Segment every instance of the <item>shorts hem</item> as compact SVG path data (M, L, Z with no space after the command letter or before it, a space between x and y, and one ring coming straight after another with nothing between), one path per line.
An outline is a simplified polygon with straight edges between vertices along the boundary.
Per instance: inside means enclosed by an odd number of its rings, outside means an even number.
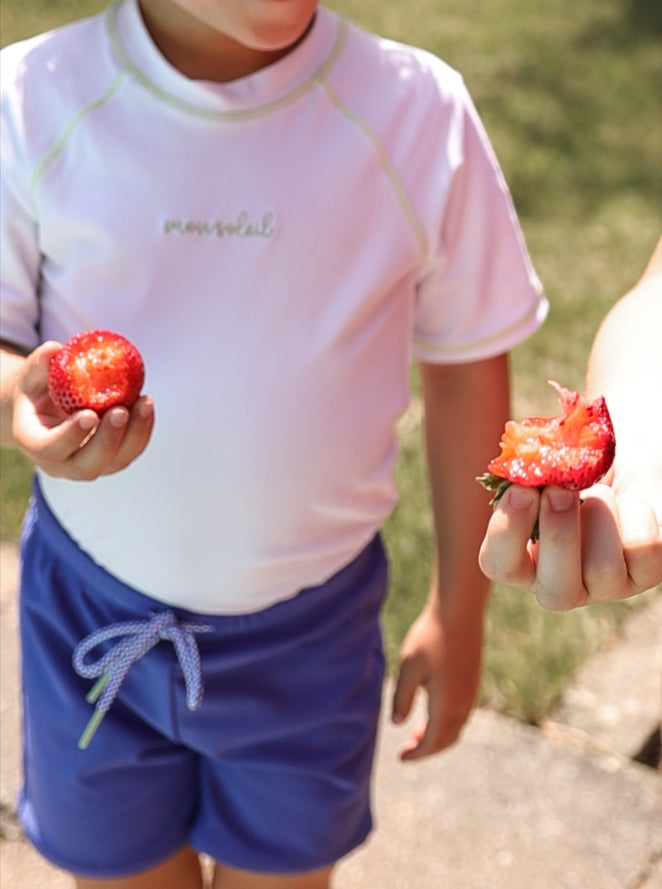
M359 848L368 840L374 829L372 816L368 816L366 827L356 833L355 837L339 848L337 854L332 857L325 857L317 861L301 862L297 864L288 865L282 861L276 862L272 860L267 861L258 855L252 852L245 856L228 854L216 854L219 850L214 851L206 842L196 842L195 829L190 839L190 845L200 854L204 854L220 865L267 875L281 876L305 874L332 867L337 864L344 858Z
M37 838L32 830L25 823L19 811L18 816L25 837L38 853L52 865L73 875L93 879L117 879L136 875L151 869L166 861L190 843L188 837L183 837L169 847L160 851L156 851L138 861L114 867L88 866L75 866L71 860L52 851L41 839Z

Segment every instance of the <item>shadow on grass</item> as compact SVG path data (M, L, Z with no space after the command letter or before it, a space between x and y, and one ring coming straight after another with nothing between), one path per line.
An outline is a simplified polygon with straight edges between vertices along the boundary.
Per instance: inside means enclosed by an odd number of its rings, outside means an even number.
M507 144L515 155L505 159L509 183L521 215L538 217L559 211L579 215L591 214L614 195L629 191L651 196L662 189L662 168L659 161L659 97L662 93L662 3L643 0L628 0L617 15L599 17L578 30L566 44L548 40L542 32L532 35L527 53L519 53L517 65L505 64L483 92L482 103L487 119L508 135Z
M633 30L643 32L647 35L657 34L662 36L662 4L657 0L628 0L625 5L626 7L628 20L630 21Z

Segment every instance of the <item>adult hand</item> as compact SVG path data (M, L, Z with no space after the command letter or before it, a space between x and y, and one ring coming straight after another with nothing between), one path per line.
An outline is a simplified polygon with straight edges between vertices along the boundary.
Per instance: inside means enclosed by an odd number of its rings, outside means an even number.
M485 574L495 582L512 586L534 593L542 606L550 610L566 610L588 603L621 599L643 592L662 582L662 532L652 505L639 494L607 484L598 484L580 494L549 486L541 490L513 485L505 492L491 518L480 551L480 565ZM539 521L540 540L534 544L529 538L537 516Z

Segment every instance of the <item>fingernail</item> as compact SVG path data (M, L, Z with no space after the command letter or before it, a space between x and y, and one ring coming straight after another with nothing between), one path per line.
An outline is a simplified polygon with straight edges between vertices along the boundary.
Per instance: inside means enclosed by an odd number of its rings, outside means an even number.
M531 491L525 487L517 485L513 485L510 489L510 502L512 506L518 509L527 509L531 506L533 497Z
M573 507L575 500L575 495L573 492L559 488L550 488L548 492L549 501L551 506L554 511L561 512L568 511Z
M110 420L111 424L116 428L120 428L126 425L129 417L128 412L124 409L118 409L110 411Z
M138 412L142 418L147 418L151 415L153 408L153 404L151 400L144 400L138 403Z
M81 429L85 431L89 431L95 427L97 423L97 419L94 415L88 414L82 414L78 419L78 424Z

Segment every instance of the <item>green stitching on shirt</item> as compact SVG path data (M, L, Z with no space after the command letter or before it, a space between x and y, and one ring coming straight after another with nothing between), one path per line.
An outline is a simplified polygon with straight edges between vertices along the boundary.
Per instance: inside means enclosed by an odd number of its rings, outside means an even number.
M489 347L491 343L508 338L519 330L526 329L538 314L544 299L544 294L540 286L537 291L535 302L529 308L524 315L508 326L488 336L457 346L450 346L431 343L417 336L413 337L413 344L416 348L430 352L434 352L439 357L465 353L472 349L482 349Z
M111 98L118 89L127 75L123 72L115 78L107 91L98 98L89 103L74 114L54 144L37 165L30 179L30 190L33 191L44 172L62 151L80 121L90 112L100 107Z
M400 178L394 168L380 139L367 122L356 113L349 108L327 82L319 80L319 86L324 89L333 105L337 108L340 113L357 126L371 142L379 160L380 164L405 215L418 245L420 255L422 259L428 255L429 249L427 236Z
M203 119L232 122L252 119L272 113L294 102L312 88L317 79L326 76L342 52L349 28L347 20L341 20L340 26L335 45L327 58L308 80L282 97L255 108L232 111L220 111L190 104L166 91L153 82L132 60L122 40L118 25L119 3L110 7L107 11L107 27L111 43L120 65L133 79L157 99L179 110Z

